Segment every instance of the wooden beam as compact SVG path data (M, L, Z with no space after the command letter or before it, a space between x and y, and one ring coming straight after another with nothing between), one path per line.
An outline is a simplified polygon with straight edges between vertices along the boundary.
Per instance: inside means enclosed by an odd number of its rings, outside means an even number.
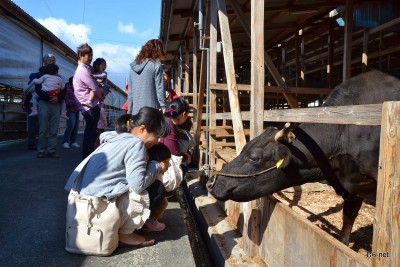
M400 266L400 173L400 119L400 102L384 102L382 109L382 120L379 159L378 178L376 200L376 208L373 237L372 252L377 254L373 258L373 266L378 266L391 267Z
M365 29L363 35L363 45L362 60L362 72L366 72L368 69L368 40L369 38L368 29Z
M218 18L218 9L216 1L209 1L210 7L209 6L210 14L210 62L209 67L210 83L217 83L217 50L216 52L217 44L217 40ZM209 130L216 128L216 122L215 115L217 111L217 99L215 90L210 91L209 101L210 117ZM214 156L216 145L214 136L209 135L209 145L210 157L209 159L211 168L215 167L216 162Z
M214 136L218 138L227 137L233 137L234 133L233 129L226 129L218 127L219 128L214 129L210 129L209 132L210 135L216 135ZM247 136L251 135L250 134L250 129L244 129L244 134Z
M197 101L198 101L196 116L194 123L195 139L196 143L196 147L198 147L200 142L202 114L204 102L206 79L206 71L207 65L206 67L207 56L206 51L203 50L201 54L201 65L200 69L199 90L198 97ZM205 31L206 33L208 29L208 25L206 22L206 27ZM203 39L203 43L204 42L208 39ZM199 38L203 38L200 35Z
M220 24L221 36L223 44L223 51L226 74L228 88L230 107L231 105L232 120L233 126L235 130L235 137L236 149L238 156L246 143L246 140L244 135L243 128L242 120L240 114L240 107L238 99L238 93L236 81L234 64L233 57L232 40L231 40L228 17L227 16L226 9L225 0L218 0L218 15Z
M293 94L300 94L321 95L328 95L330 94L332 90L327 88L318 88L296 87L288 87L286 90L287 91ZM264 88L265 93L282 93L284 90L283 88L276 86L269 86L265 85ZM210 84L209 86L211 90L227 90L227 84L219 83L215 84ZM239 91L247 91L247 92L251 91L251 86L247 84L237 84L238 90Z
M184 69L185 77L184 92L187 93L189 92L189 86L190 80L189 82L190 77L189 72L189 42L187 41L185 41L185 60Z
M382 104L369 104L367 105L332 106L326 107L306 108L292 109L264 110L264 121L271 122L318 123L344 124L359 125L366 125L379 126L381 123L381 116ZM216 119L222 120L223 119L231 119L231 114L228 112L224 113L220 113L216 114ZM242 119L246 121L250 120L250 116L249 112L241 112Z
M265 73L264 66L264 25L264 1L251 0L251 72L251 94L250 101L251 105L250 114L250 119L251 123L250 128L251 133L249 138L253 139L263 132L263 121L264 99ZM231 0L231 2L236 2L235 0Z
M264 1L255 0L251 0L251 82L251 94L250 101L251 105L250 110L250 139L253 139L264 131L263 126L264 94L265 77L264 62ZM257 208L259 205L260 200L256 200L241 204L243 208L244 225L242 233L243 234L244 248L246 254L251 257L254 257L258 255L258 247L260 244L260 229L261 213ZM231 0L231 2L235 2L235 0Z
M351 77L351 57L352 41L353 19L353 0L346 0L346 5L345 26L344 43L343 64L343 82L349 78Z

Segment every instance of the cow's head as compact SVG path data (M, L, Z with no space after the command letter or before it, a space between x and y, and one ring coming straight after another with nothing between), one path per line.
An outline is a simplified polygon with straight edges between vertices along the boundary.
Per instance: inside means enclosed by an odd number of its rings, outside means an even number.
M218 174L210 178L207 184L208 189L211 194L218 199L224 201L229 199L240 202L248 201L277 192L279 190L304 183L301 178L299 166L304 164L305 159L302 157L301 152L294 150L295 148L285 141L276 141L275 136L278 131L276 128L269 127L259 136L247 143L240 154L232 161L224 166ZM230 174L250 175L247 177L234 177ZM270 170L258 175L252 175L268 169Z

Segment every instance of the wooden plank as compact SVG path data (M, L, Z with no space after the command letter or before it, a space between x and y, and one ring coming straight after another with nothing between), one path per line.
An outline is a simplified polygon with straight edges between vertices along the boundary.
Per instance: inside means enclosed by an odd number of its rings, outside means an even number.
M209 79L210 83L216 83L217 79L217 50L216 52L217 42L218 10L216 1L209 1L210 7L209 6L210 13L210 49L209 53L210 53L209 75L210 75ZM210 90L209 101L210 116L209 125L210 130L216 128L216 122L215 115L217 112L217 99L216 92ZM210 161L209 163L211 168L213 168L215 164L213 154L215 150L215 136L209 135L209 141Z
M381 123L381 116L382 104L369 104L367 105L334 106L326 107L306 108L302 108L294 110L289 109L271 110L264 110L264 121L276 122L319 123L344 124L361 125L366 125L379 126ZM216 114L216 119L220 120L225 119L231 119L231 114L228 112L224 113L220 113ZM241 116L244 121L249 120L250 116L249 112L241 112Z
M253 139L263 132L264 89L265 82L264 57L264 1L259 1L251 0L251 92L250 101L251 105L250 110L250 139ZM235 0L231 0L232 3Z
M184 92L187 93L189 92L189 87L190 81L189 83L190 78L189 71L189 42L187 41L185 41L185 60L184 69L185 77Z
M347 124L358 125L381 125L381 116L382 104L369 104L367 105L335 106L311 108L305 108L293 110L286 109L284 110L272 110L264 111L264 120L267 121L294 122L317 123Z
M261 216L264 218L260 226L263 238L260 247L260 256L268 266L349 266L366 267L371 266L371 261L364 256L350 249L339 241L303 217L287 206L281 203L271 196L263 199L264 203Z
M229 100L231 108L232 117L232 121L234 129L237 154L241 154L240 153L246 143L246 140L243 131L243 126L241 117L240 112L240 107L238 99L238 93L235 75L235 71L233 57L233 51L228 19L226 9L225 0L218 0L218 14L220 25L221 36L223 44L223 50L224 62L226 74L227 82L228 86Z
M368 69L368 42L369 36L368 29L365 29L363 35L363 45L362 60L362 72L366 72Z
M265 83L264 58L264 1L255 0L251 0L251 67L251 97L250 101L251 105L250 110L250 139L253 139L263 132L263 121L264 99L264 89L263 87ZM261 219L261 211L258 209L259 203L258 199L242 204L244 223L243 231L242 231L244 246L244 250L248 256L253 257L258 255L260 240L260 234L259 227Z
M265 85L264 88L265 92L276 93L281 93L285 90L293 94L301 94L322 95L328 95L330 94L332 90L327 88L318 88L296 87L288 87L285 89L281 88L283 87L273 86L269 86ZM219 83L210 83L210 85L209 86L211 90L227 90L227 84ZM251 85L245 84L237 84L238 88L238 91L251 91Z
M373 258L373 266L390 266L394 267L400 266L400 254L399 250L400 246L400 168L400 102L384 102L382 109L382 121L380 145L380 152L377 189L376 202L376 211L374 223L374 227L372 253L376 253Z
M202 118L204 117L202 113L203 109L205 92L206 82L206 73L207 55L206 51L203 50L201 54L201 61L199 83L198 93L197 100L198 105L197 106L196 116L194 120L194 129L196 145L194 146L198 147L200 142L200 138L201 132L200 134L201 124ZM203 43L203 47L205 47L205 43L206 39L204 37L204 40L202 35L197 38L202 39ZM206 23L205 32L208 32L209 28L209 24ZM207 18L208 16L208 11L206 14Z
M343 81L344 81L351 77L351 53L352 45L353 13L353 0L346 0L346 5L345 26L344 41L343 62Z
M329 26L328 46L328 55L327 74L327 80L328 88L332 89L334 86L333 82L334 72L334 29L332 23Z
M232 129L220 129L219 127L215 129L209 129L209 133L210 135L214 135L218 138L225 137L233 137L234 134ZM244 134L247 136L251 135L250 134L250 129L244 129Z

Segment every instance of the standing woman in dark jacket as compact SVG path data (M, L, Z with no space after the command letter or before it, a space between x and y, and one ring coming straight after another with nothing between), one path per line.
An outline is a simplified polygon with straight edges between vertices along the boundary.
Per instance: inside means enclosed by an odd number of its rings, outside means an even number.
M132 114L136 114L142 106L147 106L159 109L165 109L165 92L163 84L163 67L161 62L165 57L165 50L164 45L161 40L155 39L150 40L144 45L134 61L130 64L131 68L128 84L128 113Z
M71 76L65 86L66 94L65 100L68 120L66 121L67 125L63 137L63 147L67 149L71 147L81 147L77 142L77 133L79 129L79 107L80 105L74 94L73 81L73 76Z

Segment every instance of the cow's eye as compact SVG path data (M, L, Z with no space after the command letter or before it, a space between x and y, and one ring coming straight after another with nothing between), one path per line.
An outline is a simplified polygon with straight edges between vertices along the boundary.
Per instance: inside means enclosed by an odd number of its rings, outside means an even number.
M250 156L249 159L252 163L256 163L259 162L260 158L259 157L254 155L255 156Z

